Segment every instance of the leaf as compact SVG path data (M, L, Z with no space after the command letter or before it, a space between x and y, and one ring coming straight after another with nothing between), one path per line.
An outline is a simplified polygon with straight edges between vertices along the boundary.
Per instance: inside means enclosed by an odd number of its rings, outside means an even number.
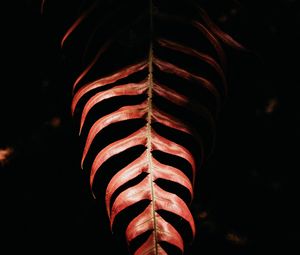
M134 211L126 220L126 229L124 235L130 249L136 240L138 244L131 252L136 255L152 255L170 254L169 248L162 243L167 243L184 253L187 243L192 241L196 233L196 226L189 207L194 195L194 190L198 171L213 146L216 121L217 115L228 92L225 70L226 56L222 43L241 50L242 46L216 26L202 9L197 7L197 15L182 16L160 9L160 2L149 0L148 15L144 14L145 4L139 2L141 10L138 23L133 11L128 13L113 12L109 14L109 2L107 9L110 22L123 23L119 31L110 32L110 24L103 26L105 19L98 14L93 4L77 19L63 37L62 45L66 40L72 34L89 15L98 15L104 35L92 59L85 67L74 83L71 110L74 117L79 119L79 135L84 139L81 166L88 170L92 190L97 183L96 174L111 176L105 187L105 205L112 229L118 229L118 217L128 211ZM140 46L128 53L131 48L121 45L122 40L129 42L128 35L137 38L135 44ZM116 157L124 160L123 166L112 170L103 166L108 162L114 162ZM96 138L106 132L111 135L109 143L97 147ZM216 85L199 66L205 65L222 82ZM143 148L141 153L133 156L130 162L123 156L134 147ZM143 124L125 132L123 128L133 120L143 120ZM189 32L188 38L181 37L177 26L185 27ZM118 60L121 65L113 65L106 74L100 69ZM196 38L205 37L205 43L210 45L212 50L202 49L203 42ZM192 10L196 6L188 1L182 5L188 10ZM188 227L188 231L181 229L175 223L180 220ZM108 106L98 115L93 110L104 105ZM147 204L143 208L136 206L142 201ZM120 8L129 8L138 3L129 3L127 7ZM190 232L191 240L187 240L188 235L186 231ZM195 37L194 45L189 41ZM181 194L182 189L188 196ZM133 18L128 21L128 27L126 18ZM95 33L91 38L97 38ZM87 160L88 155L92 160Z

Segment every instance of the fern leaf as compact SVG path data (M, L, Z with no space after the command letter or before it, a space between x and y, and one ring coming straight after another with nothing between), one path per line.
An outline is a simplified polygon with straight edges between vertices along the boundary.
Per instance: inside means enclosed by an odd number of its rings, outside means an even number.
M85 138L81 166L89 172L91 189L95 186L99 175L109 175L110 178L105 188L105 196L98 199L104 200L112 229L117 229L120 215L130 210L135 212L126 221L125 237L132 254L139 255L155 255L170 254L170 245L184 254L186 244L192 241L197 229L190 208L197 179L197 173L205 158L210 152L214 142L215 122L224 98L228 92L225 70L226 58L222 44L241 49L241 45L215 25L201 8L196 8L191 0L183 4L190 15L167 12L163 2L149 0L148 15L143 14L145 6L140 2L141 14L138 24L135 17L127 23L133 26L125 26L113 33L102 26L108 36L102 39L94 55L74 83L71 110L74 117L79 116L79 135ZM98 76L99 67L109 63L109 57L119 47L124 41L124 33L135 32L137 50L133 50L129 60L117 68L112 68L109 74ZM143 124L132 129L129 133L112 136L108 144L103 144L94 152L97 145L97 137L116 126L121 130L124 124L133 120L141 120ZM101 1L95 1L75 22L66 33L62 41L62 45L78 27L98 10L97 5ZM105 164L117 157L122 158L127 163L118 169L103 169ZM116 106L106 109L105 113L99 116L93 112L108 102L119 102ZM136 147L143 147L142 153L134 155L133 160L127 162L125 156L128 151ZM186 28L189 37L182 38L176 27ZM179 219L189 230L181 230L175 223ZM117 12L111 12L115 13L114 22L121 25L124 19L118 19ZM213 75L211 79L204 70L209 70ZM184 196L177 190L184 190L188 196ZM137 239L138 245L134 248L130 247ZM137 1L133 1L129 6L138 5ZM135 207L143 201L144 207Z

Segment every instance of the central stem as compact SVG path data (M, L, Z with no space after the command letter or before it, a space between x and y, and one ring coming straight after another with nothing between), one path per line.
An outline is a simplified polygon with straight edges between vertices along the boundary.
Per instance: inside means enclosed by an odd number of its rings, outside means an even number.
M154 237L155 249L155 254L158 254L158 250L157 229L157 224L155 212L155 197L154 182L152 154L152 125L151 127L152 119L152 107L153 85L153 31L153 5L152 0L149 0L149 4L150 26L150 43L149 47L148 66L148 83L149 83L147 103L148 103L147 126L147 156L150 178L150 182L152 202L152 212Z

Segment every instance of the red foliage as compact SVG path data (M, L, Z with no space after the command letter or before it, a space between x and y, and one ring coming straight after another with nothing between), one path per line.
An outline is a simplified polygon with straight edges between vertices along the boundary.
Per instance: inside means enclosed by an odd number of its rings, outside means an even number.
M76 81L73 89L72 114L79 110L80 114L80 135L84 127L88 124L86 120L92 109L106 101L123 96L135 97L144 95L144 100L137 104L124 105L93 121L87 134L81 162L82 168L98 134L115 124L135 119L143 119L145 124L126 136L115 140L102 148L98 152L93 158L90 168L90 186L94 185L95 177L105 162L135 146L144 146L144 152L113 175L106 188L105 203L112 228L116 219L120 213L141 201L148 201L147 206L138 212L128 221L125 236L130 247L132 241L142 236L146 236L132 253L136 255L147 254L169 254L168 249L164 247L163 242L175 247L183 253L185 245L184 234L172 221L165 218L161 212L168 213L178 219L184 219L194 237L196 229L192 214L189 209L190 200L182 197L180 193L168 190L165 186L159 185L159 180L168 181L169 185L186 189L192 200L197 170L203 161L206 148L205 141L210 134L201 133L199 126L198 119L204 119L210 128L210 132L214 133L215 119L215 114L221 106L222 98L227 92L226 78L224 73L225 55L221 42L239 49L243 47L213 24L204 11L196 6L198 19L183 18L177 15L170 15L163 12L155 11L151 0L148 15L150 27L149 32L148 53L146 57L128 65L121 69L115 70L109 75L86 82L85 78L91 70L95 69L101 55L108 51L114 42L111 38L102 45L92 61L85 69ZM155 18L160 22L166 22L171 26L181 25L195 28L193 36L204 36L208 44L212 46L216 55L200 50L201 44L196 48L184 43L184 40L165 37L161 35L155 35L153 25ZM164 54L157 54L156 50L171 51L173 56L180 54L208 66L221 81L222 87L218 86L201 70L195 71L189 64L179 65L168 58L164 59ZM155 123L163 126L171 132L176 132L183 136L192 137L197 149L197 153L186 144L181 144L177 139L164 136L160 131L155 129ZM186 173L180 164L163 162L152 153L159 152L180 158L188 163L191 169L191 177ZM62 45L71 34L95 8L94 5L85 11L74 23L66 33L62 41ZM155 99L166 101L177 109L181 109L192 117L196 122L190 121L183 116L178 115L174 109L163 107ZM182 80L185 88L181 90L172 84L160 79L162 74ZM212 103L208 105L203 103L196 97L205 91L213 98ZM132 77L142 71L148 74L139 81L135 81ZM132 185L132 181L143 175L138 182ZM80 102L84 102L82 109L78 108ZM188 8L194 8L195 4L191 4ZM181 91L186 89L190 91L185 93ZM122 192L115 193L123 187Z

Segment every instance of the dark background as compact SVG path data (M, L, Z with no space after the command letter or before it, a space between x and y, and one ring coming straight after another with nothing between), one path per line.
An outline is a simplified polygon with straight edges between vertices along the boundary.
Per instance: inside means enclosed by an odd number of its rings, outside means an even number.
M191 254L262 254L281 251L285 255L299 252L300 233L299 186L299 145L300 128L299 99L300 87L299 76L300 14L297 0L244 0L240 1L212 1L208 9L211 16L221 27L249 49L250 53L229 52L229 95L219 120L215 152L200 173L200 192L193 206L198 229L195 243L190 249ZM9 249L19 249L42 254L51 250L73 252L81 250L86 254L91 253L117 253L121 249L111 236L105 217L99 214L97 201L92 198L86 176L80 168L80 149L73 121L70 114L70 102L72 81L68 75L68 62L59 46L60 39L72 18L72 9L67 6L74 1L64 1L52 14L45 12L51 19L40 16L39 1L27 1L2 2L1 41L2 81L0 87L1 130L0 135L0 210L2 214L0 220L1 242L9 245Z

